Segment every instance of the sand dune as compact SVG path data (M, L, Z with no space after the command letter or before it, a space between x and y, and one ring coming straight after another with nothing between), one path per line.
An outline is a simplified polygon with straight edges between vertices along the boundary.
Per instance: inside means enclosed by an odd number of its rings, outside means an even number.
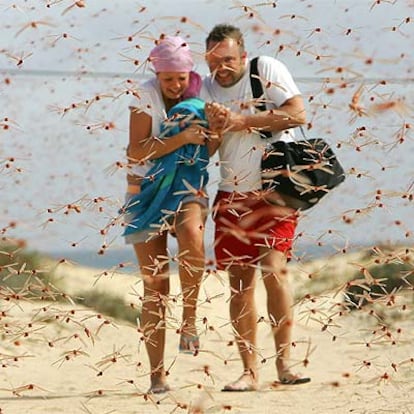
M225 273L205 279L199 309L202 350L197 356L179 354L176 330L180 321L180 303L171 301L168 320L166 360L170 367L169 381L174 390L165 395L153 397L145 394L148 387L148 364L145 351L136 327L118 322L78 305L24 300L2 302L3 333L7 323L12 334L3 334L0 352L3 367L0 379L0 413L167 413L336 413L410 413L414 411L413 390L414 356L413 339L412 300L406 305L401 295L393 306L393 320L380 320L363 310L339 316L337 310L342 297L333 290L299 302L295 307L296 320L292 361L295 370L313 378L310 384L295 386L275 386L274 352L268 324L264 321L259 323L260 381L260 391L248 393L222 393L220 387L240 375L241 365L232 337L228 313L228 286ZM141 281L135 276L115 273L97 278L101 270L65 265L57 273L64 278L68 294L75 295L86 288L120 294L128 302L136 300L141 288ZM307 281L303 266L292 268L295 289L300 289ZM257 291L258 313L266 319L264 288L259 282ZM172 274L172 294L179 298L178 276ZM332 314L332 325L324 326L323 322L329 319ZM336 272L342 272L337 262Z

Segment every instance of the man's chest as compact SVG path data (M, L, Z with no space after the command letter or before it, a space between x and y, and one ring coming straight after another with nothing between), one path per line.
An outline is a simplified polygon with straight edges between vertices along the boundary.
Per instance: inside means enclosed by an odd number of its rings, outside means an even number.
M234 86L227 88L221 88L214 82L207 85L204 92L208 96L202 96L203 99L214 102L220 103L235 112L243 112L247 110L250 112L253 102L253 98L250 85L244 77Z

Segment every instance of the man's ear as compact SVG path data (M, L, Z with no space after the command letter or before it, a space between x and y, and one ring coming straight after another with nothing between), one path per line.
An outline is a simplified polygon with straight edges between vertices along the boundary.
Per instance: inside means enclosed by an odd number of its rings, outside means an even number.
M246 51L242 52L241 57L241 58L243 61L244 62L246 61L247 57L247 53Z

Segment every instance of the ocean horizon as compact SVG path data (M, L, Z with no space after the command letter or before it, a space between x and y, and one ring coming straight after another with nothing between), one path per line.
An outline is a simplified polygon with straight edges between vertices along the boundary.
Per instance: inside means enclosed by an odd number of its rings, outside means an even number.
M56 260L65 260L72 264L105 270L111 269L112 271L129 273L137 271L137 260L132 246L125 246L124 248L108 249L103 254L98 251L81 249L46 251L40 251L38 252ZM324 259L328 260L334 255L338 255L369 250L375 246L375 244L369 243L365 245L354 245L346 251L333 245L322 245L318 246L312 243L307 244L300 244L293 249L292 263L307 262L319 259ZM214 255L212 249L206 249L206 259L213 259ZM177 270L177 265L175 261L170 261L170 266L173 271ZM172 256L177 252L176 246L170 246L170 252ZM383 246L379 242L378 247Z

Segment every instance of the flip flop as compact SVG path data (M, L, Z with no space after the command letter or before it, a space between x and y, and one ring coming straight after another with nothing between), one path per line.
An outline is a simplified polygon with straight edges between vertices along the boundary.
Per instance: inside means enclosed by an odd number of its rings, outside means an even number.
M296 377L298 378L286 379L288 378L283 378L280 380L280 384L287 385L296 385L308 383L311 381L311 378L307 377Z

